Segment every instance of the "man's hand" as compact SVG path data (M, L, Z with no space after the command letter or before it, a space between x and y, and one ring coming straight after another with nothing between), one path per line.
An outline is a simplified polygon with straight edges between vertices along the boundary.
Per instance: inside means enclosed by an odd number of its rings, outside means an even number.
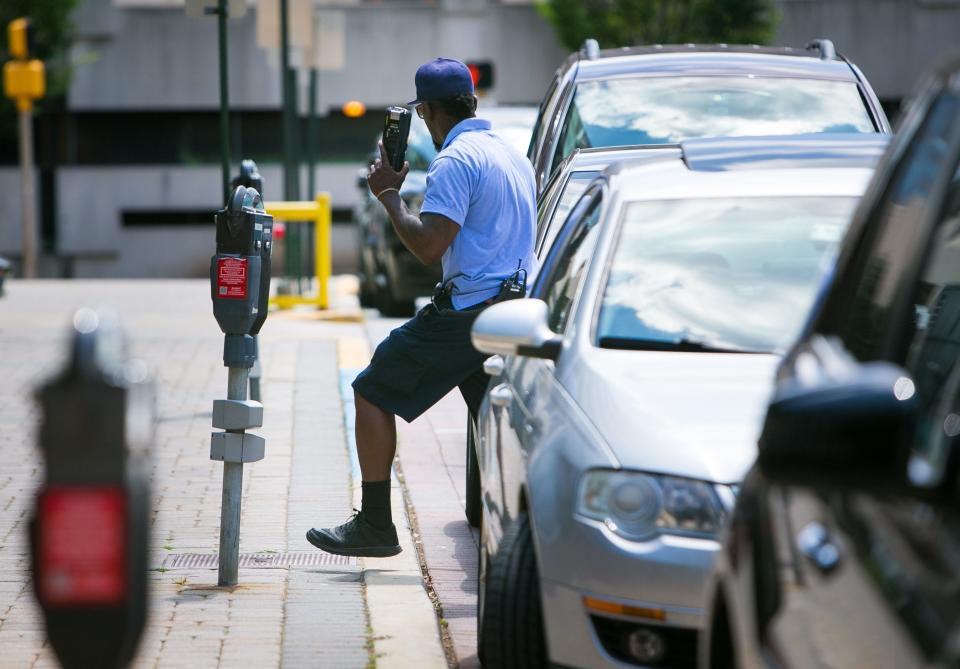
M409 163L405 162L400 172L395 171L390 164L386 151L382 141L379 144L380 158L371 165L367 180L368 185L372 193L377 197L386 190L391 188L399 190L409 170Z

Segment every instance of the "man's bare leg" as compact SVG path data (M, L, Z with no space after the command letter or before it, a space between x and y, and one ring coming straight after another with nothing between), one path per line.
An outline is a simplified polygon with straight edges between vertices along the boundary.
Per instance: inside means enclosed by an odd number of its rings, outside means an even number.
M391 469L396 450L396 425L395 416L384 411L355 392L355 405L356 409L355 430L358 456L363 482L387 481L390 479Z

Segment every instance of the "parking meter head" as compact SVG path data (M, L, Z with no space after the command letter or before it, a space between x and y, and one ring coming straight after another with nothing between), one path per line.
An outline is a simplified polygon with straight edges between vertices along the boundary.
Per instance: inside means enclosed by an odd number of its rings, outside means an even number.
M245 159L241 162L239 175L233 178L231 185L233 189L239 186L243 186L255 189L263 198L263 180L256 163L250 159Z
M144 367L127 359L126 339L114 314L83 309L74 316L70 345L71 355L64 369L40 388L37 394L41 407L39 440L45 466L44 482L37 495L30 531L34 590L44 614L49 640L63 666L125 666L133 656L145 620L149 492L147 459L153 439L153 392Z
M214 314L223 333L237 335L256 334L262 326L267 316L271 262L273 218L264 212L262 200L255 189L238 185L231 195L226 208L216 213L216 254L211 258L210 280Z

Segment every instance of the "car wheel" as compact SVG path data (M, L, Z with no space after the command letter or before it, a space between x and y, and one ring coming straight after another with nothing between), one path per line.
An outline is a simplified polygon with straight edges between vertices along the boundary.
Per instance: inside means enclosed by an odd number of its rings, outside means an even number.
M376 296L375 305L382 315L388 317L406 317L414 315L414 304L413 300L399 300L394 298L389 285L378 286Z
M546 666L546 653L538 575L531 528L527 514L521 512L508 528L495 555L490 559L486 580L480 633L478 637L478 644L482 643L483 662L486 666L507 669L535 669Z
M480 473L476 448L476 430L475 422L468 412L467 423L466 454L466 467L465 508L467 521L471 527L480 527L482 514Z

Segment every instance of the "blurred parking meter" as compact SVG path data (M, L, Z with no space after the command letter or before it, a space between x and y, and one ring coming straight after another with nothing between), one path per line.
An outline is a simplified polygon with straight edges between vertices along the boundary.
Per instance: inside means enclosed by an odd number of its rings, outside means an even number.
M225 209L216 214L216 253L211 260L210 280L214 315L225 336L223 361L228 370L228 395L226 400L214 400L213 427L225 430L211 435L211 459L224 462L218 582L222 587L237 584L239 552L239 529L243 463L262 460L265 452L265 439L244 431L262 425L263 408L259 402L247 399L248 375L256 357L255 338L267 317L271 266L272 236L272 217L265 213L259 193L255 189L240 185L234 189Z
M233 178L231 185L233 189L242 186L255 189L263 200L264 196L263 181L257 165L252 159L243 159L241 163L239 175ZM249 372L249 392L251 400L261 401L260 382L262 375L262 367L259 356L258 338L254 336L254 363Z
M10 262L6 259L0 256L0 296L4 296L4 281L9 274L10 270Z
M63 668L124 667L132 660L145 622L149 509L148 460L154 437L154 394L143 363L126 360L126 341L114 315L82 308L74 318L71 358L63 371L38 390L42 416L38 439L45 463L45 479L38 492L30 532L34 591L44 614L49 641Z

